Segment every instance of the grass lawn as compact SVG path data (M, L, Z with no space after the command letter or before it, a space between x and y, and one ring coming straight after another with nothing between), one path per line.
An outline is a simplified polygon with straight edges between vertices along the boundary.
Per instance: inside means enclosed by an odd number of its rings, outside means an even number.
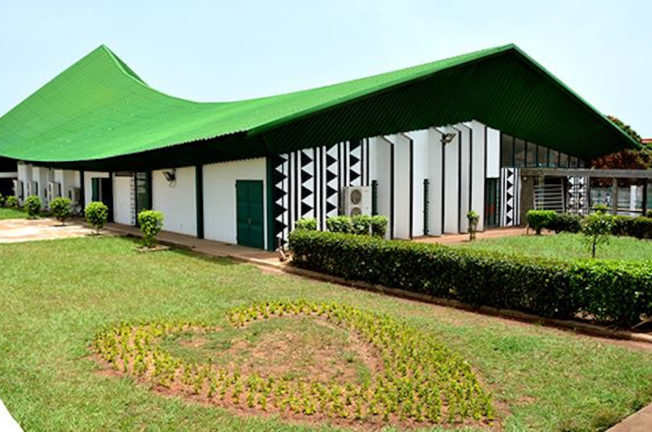
M27 213L21 210L0 207L0 220L5 219L27 218Z
M176 396L165 396L131 379L105 373L90 355L90 344L99 330L121 322L148 322L160 320L200 320L228 330L227 310L260 301L283 300L333 301L376 313L386 313L419 329L460 354L473 366L484 386L492 392L495 403L504 412L503 431L602 430L652 400L652 350L642 350L543 327L520 324L446 308L422 304L295 277L265 273L255 267L226 260L204 259L184 252L172 251L142 254L134 251L135 242L119 238L82 238L44 242L0 245L0 262L12 264L0 266L0 397L26 431L96 430L279 431L334 430L325 424L289 423L275 417L240 416L219 407L198 403ZM289 321L281 319L249 326L238 335L232 330L208 336L197 345L181 336L160 342L179 356L203 361L228 350L227 360L250 363L252 369L260 367L260 357L252 355L242 341L276 341L288 334ZM302 373L324 344L333 345L343 356L319 359L332 370L352 368L356 371L355 380L365 381L367 370L339 329L320 330L311 322L296 321L290 346L305 345L308 351L293 353L282 350L269 360L275 367L288 369L286 373ZM287 363L302 365L292 372Z
M525 235L478 240L472 243L464 243L463 247L507 253L515 253L552 258L591 258L590 248L581 234L562 233L550 235ZM652 259L652 241L638 239L630 237L618 237L612 236L608 244L598 246L596 258L617 260L640 261Z

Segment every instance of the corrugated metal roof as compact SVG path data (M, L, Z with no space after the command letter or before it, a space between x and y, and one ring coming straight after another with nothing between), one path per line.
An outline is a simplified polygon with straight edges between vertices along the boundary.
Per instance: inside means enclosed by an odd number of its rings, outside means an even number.
M587 158L638 145L606 118L513 45L506 45L414 67L347 82L293 93L235 102L199 103L168 96L150 87L105 46L101 46L60 74L0 119L0 155L33 162L90 166L125 163L161 166L180 162L197 163L261 156L350 139L448 124L475 119L511 134L578 156Z

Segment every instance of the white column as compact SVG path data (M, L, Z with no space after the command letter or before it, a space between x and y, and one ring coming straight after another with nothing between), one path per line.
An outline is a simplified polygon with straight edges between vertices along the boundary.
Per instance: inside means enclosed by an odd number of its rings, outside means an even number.
M484 198L486 170L486 157L485 152L487 127L483 124L475 120L468 123L472 131L472 142L471 146L472 156L472 166L471 170L472 174L471 183L471 209L479 214L478 230L484 230Z
M443 204L442 200L443 184L442 172L443 164L443 156L442 133L433 127L428 130L428 140L430 149L428 161L429 167L429 186L428 229L429 235L433 235L438 236L442 235L442 212Z
M444 233L459 233L459 210L458 206L459 180L459 151L462 139L459 130L449 127L445 127L444 132L454 135L451 141L444 145L444 185L443 189L444 197L443 203L444 207Z

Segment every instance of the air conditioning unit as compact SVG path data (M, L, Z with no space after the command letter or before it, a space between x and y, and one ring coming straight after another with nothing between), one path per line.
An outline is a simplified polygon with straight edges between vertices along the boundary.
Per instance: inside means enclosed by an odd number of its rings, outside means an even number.
M23 184L24 184L22 180L18 180L14 179L13 181L13 185L14 195L20 200L24 199L23 198L24 193L23 188Z
M52 201L53 199L61 196L61 184L57 182L49 182L47 188L47 199L48 203Z
M38 182L34 181L29 181L27 182L26 183L26 197L28 197L34 195L39 195L38 186Z
M367 215L371 215L371 188L366 186L352 186L350 187L344 187L342 192L344 213L346 216Z
M68 190L68 198L75 204L79 204L81 201L81 189L78 187L70 187Z

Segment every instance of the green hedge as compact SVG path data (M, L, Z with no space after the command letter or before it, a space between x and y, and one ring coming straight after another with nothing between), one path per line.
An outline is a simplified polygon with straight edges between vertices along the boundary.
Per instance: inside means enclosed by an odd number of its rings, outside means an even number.
M553 211L533 210L527 211L528 224L535 230L543 228L557 232L570 232L575 233L580 232L582 217L577 215L566 213L557 213ZM612 234L618 236L628 236L643 239L652 239L652 218L643 216L633 217L620 215L615 217Z
M580 260L570 262L531 257L523 257L430 244L415 243L335 233L299 230L290 235L290 247L294 253L293 262L300 267L345 278L426 294L437 297L456 299L476 306L483 305L523 311L549 317L573 317L580 313L586 313L598 320L633 326L643 317L652 316L652 263L591 262Z

